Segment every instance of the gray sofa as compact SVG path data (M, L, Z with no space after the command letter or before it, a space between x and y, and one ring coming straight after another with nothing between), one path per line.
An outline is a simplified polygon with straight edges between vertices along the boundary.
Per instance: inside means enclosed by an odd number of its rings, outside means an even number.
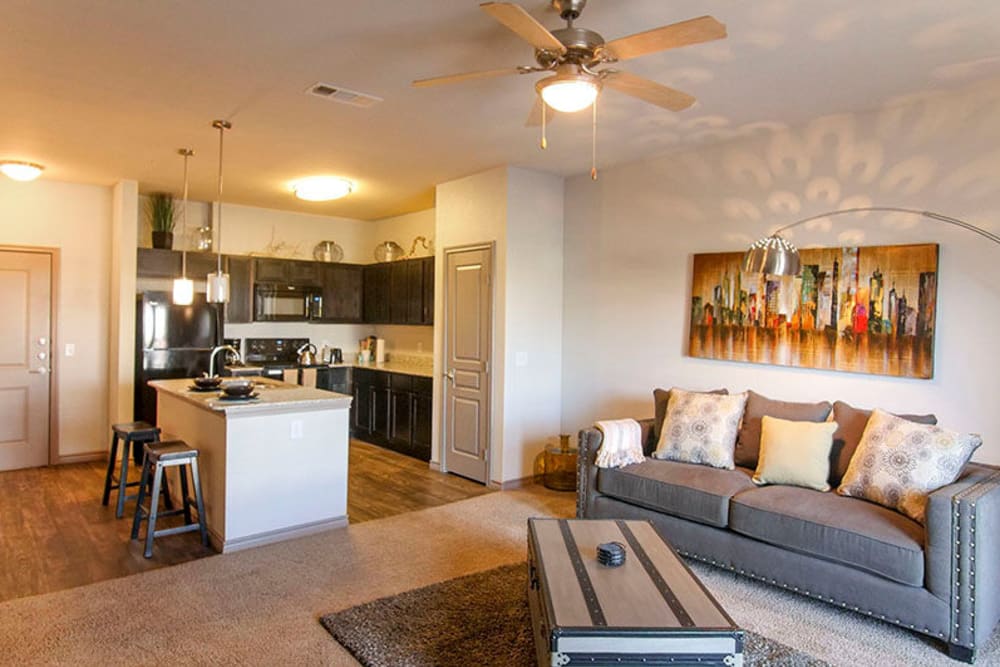
M790 486L755 486L750 480L753 470L739 467L732 471L648 458L655 445L652 420L641 420L646 460L617 470L596 468L595 457L603 436L597 429L581 430L577 517L647 519L683 555L937 638L947 644L949 656L973 663L978 649L988 638L1000 615L1000 469L970 462L957 482L931 494L925 527L899 513L862 500Z

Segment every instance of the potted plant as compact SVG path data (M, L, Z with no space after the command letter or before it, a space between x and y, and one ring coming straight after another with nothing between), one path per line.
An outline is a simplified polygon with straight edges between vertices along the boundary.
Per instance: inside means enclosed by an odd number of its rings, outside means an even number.
M176 213L174 197L169 193L159 192L150 194L147 203L147 213L152 232L152 247L160 249L172 249L172 244Z

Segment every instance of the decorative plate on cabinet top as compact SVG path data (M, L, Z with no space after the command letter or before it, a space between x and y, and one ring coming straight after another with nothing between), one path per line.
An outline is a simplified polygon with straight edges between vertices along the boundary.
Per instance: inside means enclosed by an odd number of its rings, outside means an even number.
M327 240L319 242L314 248L313 256L316 261L329 262L339 262L343 259L344 255L342 247L334 241Z

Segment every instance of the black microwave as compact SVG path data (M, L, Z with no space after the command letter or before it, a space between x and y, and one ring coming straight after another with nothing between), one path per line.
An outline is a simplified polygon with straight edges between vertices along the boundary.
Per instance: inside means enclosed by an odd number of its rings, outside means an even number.
M297 321L320 320L323 316L323 303L322 290L319 286L290 284L258 283L254 285L254 321Z

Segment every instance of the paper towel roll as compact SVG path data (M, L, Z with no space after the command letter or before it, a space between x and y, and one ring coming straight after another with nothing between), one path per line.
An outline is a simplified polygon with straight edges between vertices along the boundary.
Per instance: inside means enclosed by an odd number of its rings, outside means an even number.
M375 342L375 363L384 363L386 359L385 344L385 339L377 338Z

